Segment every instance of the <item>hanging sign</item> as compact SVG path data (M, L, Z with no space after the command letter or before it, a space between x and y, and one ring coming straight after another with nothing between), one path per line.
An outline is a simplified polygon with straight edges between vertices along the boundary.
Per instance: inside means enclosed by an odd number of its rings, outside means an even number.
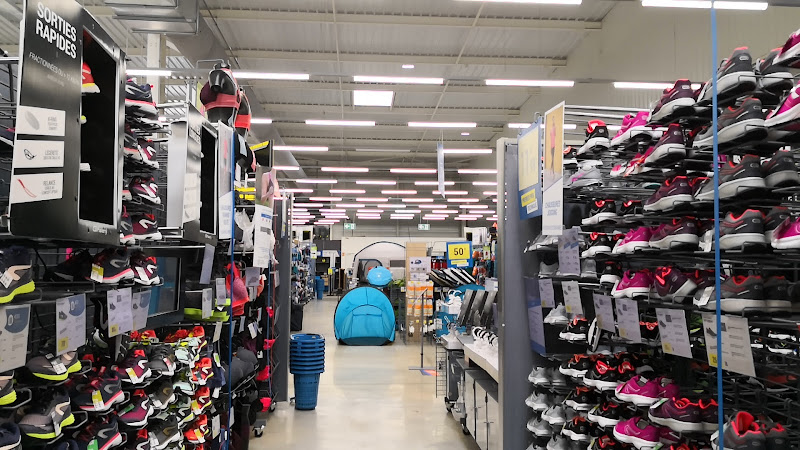
M563 162L565 102L563 102L545 113L544 146L544 167L542 172L543 200L543 213L542 234L547 235L561 235L563 227Z
M520 209L520 218L524 220L542 215L542 193L541 170L541 117L527 129L518 136L518 165Z
M468 240L463 242L448 242L447 245L448 267L468 267L473 265L472 252L472 243Z

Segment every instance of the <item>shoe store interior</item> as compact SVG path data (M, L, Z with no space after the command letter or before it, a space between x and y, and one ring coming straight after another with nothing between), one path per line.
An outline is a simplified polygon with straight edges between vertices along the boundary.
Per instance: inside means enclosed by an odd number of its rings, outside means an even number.
M800 0L0 0L0 325L0 444L0 450L335 450L343 449L587 450L800 450L800 156Z

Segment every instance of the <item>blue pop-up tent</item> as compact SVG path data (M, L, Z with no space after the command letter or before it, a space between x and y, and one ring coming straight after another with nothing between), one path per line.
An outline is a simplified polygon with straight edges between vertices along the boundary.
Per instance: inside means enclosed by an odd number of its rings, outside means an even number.
M369 345L376 346L395 341L395 317L392 305L386 296L379 290L369 287L362 287L354 289L344 296L336 308L334 319L335 337L342 342L349 345Z

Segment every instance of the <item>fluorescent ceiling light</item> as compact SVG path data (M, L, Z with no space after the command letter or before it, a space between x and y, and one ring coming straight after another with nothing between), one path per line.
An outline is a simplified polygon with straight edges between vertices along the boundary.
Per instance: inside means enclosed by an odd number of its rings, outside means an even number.
M468 132L463 132L462 131L461 136L470 136L470 133Z
M314 192L314 189L306 188L282 188L281 191L292 193L310 193Z
M429 209L433 210L440 209L444 209L448 208L448 205L444 204L421 203L420 203L421 204L416 204L417 208L424 209Z
M581 5L582 0L459 0L462 1L472 1L474 2L481 1L497 3L510 3L533 4L543 4L566 5Z
M712 4L712 0L642 0L642 6L649 7L668 7L685 8L710 9ZM714 9L752 10L761 11L768 9L769 4L767 2L745 1L728 1L718 0L713 2Z
M387 204L385 205L378 205L381 207L385 207L398 209L402 209L407 207L407 205L403 204Z
M439 209L431 211L434 214L449 214L458 213L458 210L444 209Z
M717 9L747 10L752 10L763 11L768 9L769 4L766 2L756 2L750 1L746 2L730 1L726 1L716 0L714 3L714 8Z
M364 173L369 172L369 168L355 167L321 167L321 172L345 172Z
M434 202L434 198L404 198L400 200L405 203L430 203Z
M402 67L402 69L414 69L415 67L415 65L413 64L404 64L400 67Z
M342 200L342 198L340 197L309 197L309 200L313 202L337 202Z
M484 191L483 194L485 196L496 196L498 195L497 191Z
M381 194L386 195L416 195L418 191L414 190L383 190L382 189Z
M327 218L325 219L332 218L341 219L345 219L349 218L346 214L334 213L322 213L323 217Z
M437 169L433 168L391 168L390 171L392 173L415 174L433 174L437 173Z
M308 119L304 122L308 125L329 126L344 126L367 127L374 127L376 123L373 121L340 120L328 120L312 119Z
M323 208L319 210L322 214L329 213L342 214L346 213L346 209L336 208Z
M461 174L497 174L497 170L495 169L458 169L458 173Z
M294 207L292 208L292 212L308 212L308 209L304 208L300 208Z
M446 195L468 195L468 191L461 191L457 190L449 191L451 190L447 190L443 193ZM439 195L443 194L440 191L436 190L431 192L434 195Z
M492 149L443 149L443 154L489 154L493 153Z
M281 146L275 145L277 146L273 146L273 150L278 151L296 151L317 152L328 152L328 146Z
M171 70L157 69L126 69L126 75L131 77L138 76L171 77L173 73Z
M497 186L497 182L495 181L474 181L473 183L472 181L472 185L477 186Z
M307 203L297 202L293 204L294 207L298 206L306 208L320 208L323 206L317 203Z
M359 219L366 220L380 220L382 216L378 215L360 215L356 217Z
M353 90L353 106L367 106L390 107L393 105L394 91L388 90Z
M409 149L355 149L356 152L365 152L386 153L409 153L412 151Z
M356 212L359 214L381 214L385 211L382 209L360 209Z
M472 221L476 220L480 218L480 216L457 216L453 219L455 220L462 221Z
M421 220L428 221L442 221L447 219L447 217L445 216L426 216Z
M251 118L251 124L272 124L274 121L270 118Z
M411 215L405 215L397 216L393 215L389 217L391 218L389 219L400 220L413 220L415 216Z
M673 87L674 83L643 82L613 82L614 87L618 89L632 89L655 90L660 90L669 89ZM692 89L696 90L700 88L700 83L692 83Z
M301 167L297 166L273 166L273 169L283 171L299 171Z
M243 71L232 71L233 75L238 79L250 79L273 80L309 80L309 74L291 73L271 73L265 72Z
M368 76L358 75L353 77L354 82L371 83L380 83L403 84L428 84L441 85L445 82L443 78L408 77L377 76Z
M524 80L516 79L518 80L510 79L486 79L484 84L491 86L515 86L538 87L573 87L576 82L569 80Z
M565 131L566 130L573 130L577 129L577 125L575 124L571 124L565 123L563 127ZM541 124L539 128L544 129L544 124Z
M357 179L356 184L361 185L396 185L397 183L396 181L386 180L358 180Z
M439 128L476 128L478 123L472 122L408 122L408 127L416 127Z
M438 182L436 181L415 181L414 184L420 186L438 186ZM447 186L451 186L455 185L455 182L451 181L444 181L444 185Z
M334 194L365 194L366 192L365 190L361 189L331 189L330 188L329 193Z
M412 210L405 210L397 212L395 213L408 214L418 214L422 212L420 209L416 209Z
M471 204L467 205L460 205L459 207L463 209L487 209L490 207L487 205L480 205Z
M507 126L511 129L525 129L529 128L533 124L529 123L509 123Z
M337 203L336 206L338 208L342 208L353 209L362 208L366 205L359 203Z
M337 180L333 179L311 179L305 178L307 179L296 179L295 182L301 184L337 184L338 182Z
M448 199L446 200L450 203L476 203L480 201L478 198L456 198L452 199Z
M362 203L379 203L388 202L389 200L388 198L372 197L363 197L361 198L357 198L356 201Z

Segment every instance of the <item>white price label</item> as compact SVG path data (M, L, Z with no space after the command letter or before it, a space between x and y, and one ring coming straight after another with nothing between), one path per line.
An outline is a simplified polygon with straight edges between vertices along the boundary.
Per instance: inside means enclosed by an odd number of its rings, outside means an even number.
M616 332L616 328L612 300L610 296L594 293L593 296L596 318L601 329L614 333Z
M615 301L618 332L620 337L634 343L642 343L638 304L635 300L625 298L620 298Z
M575 281L566 281L562 283L562 289L564 297L565 309L568 314L575 315L583 315L584 313L581 300L579 284Z
M578 227L574 227L564 231L564 233L559 239L558 255L559 263L559 271L565 275L580 275L581 271L579 248L579 238L578 234L580 229Z
M726 370L754 377L756 376L752 349L750 342L749 322L746 318L722 315L720 328L722 347L722 368ZM718 366L718 350L716 314L712 313L702 313L708 360L710 365L716 367Z
M663 308L656 308L657 317L662 346L665 353L671 354L688 358L692 358L691 350L685 312L684 310L669 309Z
M215 282L216 294L216 306L225 306L227 302L227 292L225 278L216 278Z
M56 301L56 354L60 355L70 351L75 350L86 342L86 299L85 294L80 294L74 296L63 298Z
M0 335L0 372L11 370L25 365L28 346L28 338L30 310L30 305L22 305L18 306L8 306L0 308L0 319L5 319L5 324Z
M110 338L133 330L132 304L132 292L131 288L124 288L122 289L107 291L108 334Z
M554 290L553 283L552 279L545 279L539 279L539 292L541 300L541 304L543 308L551 308L555 307L555 295Z
M148 318L152 292L150 289L132 294L132 300L131 304L132 322L133 330L138 330L146 327Z

